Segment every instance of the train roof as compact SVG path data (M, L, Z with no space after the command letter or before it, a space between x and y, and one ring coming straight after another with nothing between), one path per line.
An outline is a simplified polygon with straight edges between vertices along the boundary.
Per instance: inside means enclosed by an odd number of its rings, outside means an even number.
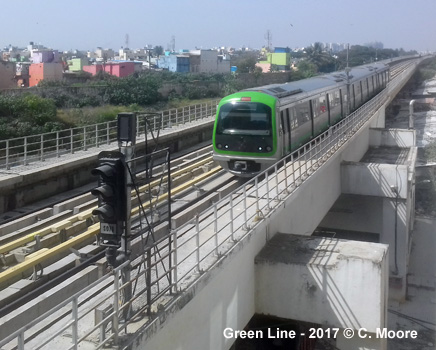
M297 95L301 93L313 92L320 89L329 88L343 85L347 83L347 76L345 71L339 71L302 80L290 82L282 84L273 84L242 90L245 91L253 91L262 92L273 96L277 98L281 98L287 96ZM373 63L369 65L354 67L350 68L349 74L350 78L350 83L357 81L366 76L370 75L376 71L383 71L388 69L387 65L383 63Z

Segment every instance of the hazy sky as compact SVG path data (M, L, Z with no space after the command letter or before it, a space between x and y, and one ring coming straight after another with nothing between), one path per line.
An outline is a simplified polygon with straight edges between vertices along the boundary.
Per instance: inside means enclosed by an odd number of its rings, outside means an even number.
M261 48L266 45L266 31L272 32L272 46L304 47L316 41L358 44L379 41L387 48L398 48L436 51L436 0L246 0L123 0L84 0L66 1L58 0L20 1L0 0L0 20L2 31L0 38L0 48L9 45L24 47L31 41L59 50L77 49L82 50L93 50L98 47L118 49L125 45L127 33L130 48L141 48L148 44L161 45L166 49L174 35L176 50L222 46Z

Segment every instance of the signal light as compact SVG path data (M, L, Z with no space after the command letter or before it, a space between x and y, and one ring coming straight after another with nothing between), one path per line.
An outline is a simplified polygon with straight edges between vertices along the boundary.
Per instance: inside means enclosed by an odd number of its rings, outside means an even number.
M98 208L94 209L92 213L98 216L100 221L100 239L103 245L120 247L120 242L123 231L124 224L127 219L127 214L126 210L127 206L126 166L124 160L124 155L119 152L110 152L104 151L99 154L99 166L91 170L91 174L98 177L98 187L91 190L92 194L98 197Z

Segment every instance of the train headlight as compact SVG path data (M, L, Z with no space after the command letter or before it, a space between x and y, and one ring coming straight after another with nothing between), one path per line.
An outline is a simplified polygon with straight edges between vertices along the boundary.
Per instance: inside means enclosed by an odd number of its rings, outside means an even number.
M230 147L226 144L224 147L227 149Z
M272 150L273 149L269 146L267 146L266 149L267 152L271 152Z
M258 149L260 152L264 149L262 147L258 147Z
M218 143L217 146L218 149L222 149L222 147L223 147L221 143Z

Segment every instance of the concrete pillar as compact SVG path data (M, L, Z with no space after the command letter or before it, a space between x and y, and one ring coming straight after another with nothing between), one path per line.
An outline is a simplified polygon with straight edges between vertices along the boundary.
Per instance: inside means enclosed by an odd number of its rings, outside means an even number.
M407 204L406 200L399 198L383 198L383 226L380 241L385 244L389 244L390 249L389 264L390 277L396 280L395 284L391 285L393 294L392 292L391 294L395 299L404 300L406 295L406 280L408 260L409 250L409 237L407 208Z

